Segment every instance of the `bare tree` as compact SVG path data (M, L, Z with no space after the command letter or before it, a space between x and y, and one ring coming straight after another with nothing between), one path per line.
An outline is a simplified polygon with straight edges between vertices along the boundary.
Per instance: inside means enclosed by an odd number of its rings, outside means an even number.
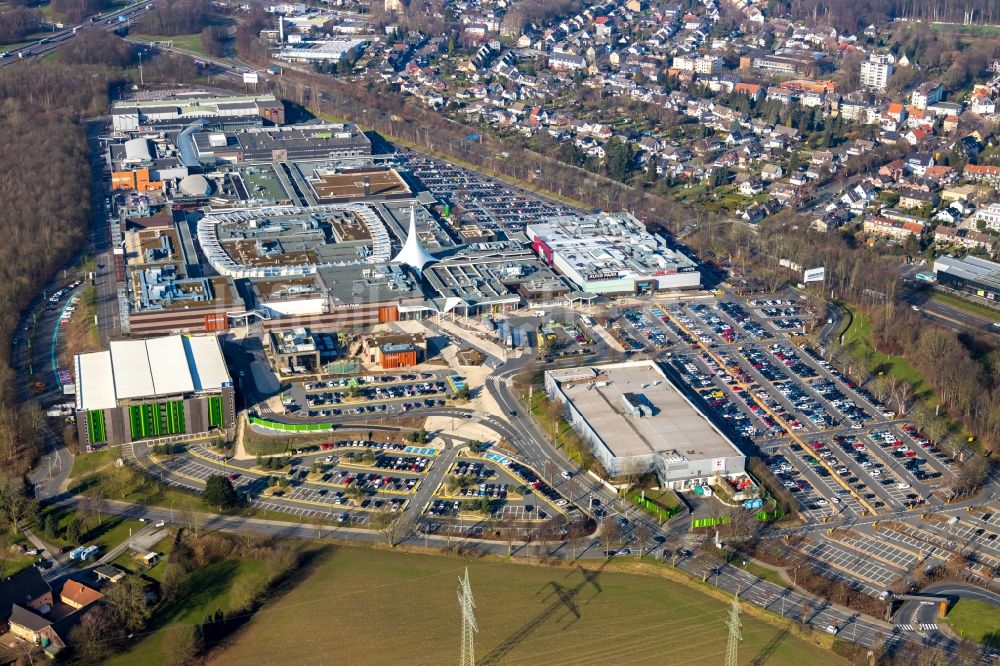
M633 531L636 538L639 549L639 556L642 557L645 555L645 546L652 536L652 532L648 526L643 522L639 522Z
M615 520L610 516L605 516L601 521L599 528L603 545L605 551L610 551L612 542L613 543L621 538L621 530Z
M385 508L383 508L373 514L370 519L371 525L385 537L386 541L390 548L394 548L401 540L403 528L400 514L391 511Z

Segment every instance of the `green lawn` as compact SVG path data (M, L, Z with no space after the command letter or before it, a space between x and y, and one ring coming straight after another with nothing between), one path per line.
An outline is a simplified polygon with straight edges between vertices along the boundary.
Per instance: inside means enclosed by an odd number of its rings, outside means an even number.
M988 645L993 648L1000 648L1000 606L973 599L960 599L951 609L943 621L961 636Z
M72 470L70 476L71 479L78 480L82 477L93 473L100 469L113 463L120 455L120 449L118 447L105 449L91 453L81 453L75 456Z
M137 520L129 519L103 512L99 517L95 514L87 516L64 507L50 507L43 511L36 523L35 530L39 537L55 546L99 545L100 549L97 555L101 555L129 538L129 530L136 534L144 525ZM71 543L64 538L66 528L74 518L81 518L86 526L82 535L81 543ZM55 516L60 536L55 539L41 534L41 524L47 515Z
M156 543L151 550L157 553L161 556L158 562L152 567L147 570L143 575L154 580L161 581L166 567L166 557L171 552L174 542L173 534ZM111 563L131 573L140 573L145 565L133 558L131 552L125 551Z
M992 25L985 25L967 24L967 25L936 22L932 22L931 25L932 30L941 32L958 33L969 36L986 37L996 36L1000 35L1000 26Z
M871 340L872 334L870 322L866 316L858 310L847 305L840 304L852 313L852 322L844 333L844 345L851 350L860 352L866 349L872 350L872 360L874 365L880 366L882 370L914 386L914 394L920 396L926 394L929 390L924 381L924 377L902 357L888 355L874 351Z
M107 666L119 665L123 666L160 665L165 663L164 655L169 654L169 642L172 637L171 627L201 623L206 616L220 609L224 612L232 610L230 603L230 592L239 579L256 580L263 586L268 576L266 562L234 559L215 562L190 573L187 578L187 593L176 602L157 610L148 629L148 634L126 652L118 654L103 663Z
M672 514L672 510L675 511L680 507L680 503L673 491L668 489L661 491L645 490L645 498L648 504L642 504L643 491L635 490L629 493L628 498L633 504L657 520L664 521L669 519Z
M172 42L175 48L186 50L203 56L207 55L203 49L200 34L165 36L138 34L129 34L128 38L133 41L152 42Z
M938 292L931 293L930 299L983 318L993 321L1000 321L1000 311L959 297L951 294Z
M736 565L753 575L785 588L791 588L792 586L784 580L778 572L766 567L757 564L749 560L745 566L740 560Z
M479 632L475 639L476 658L485 663L519 664L660 663L722 663L725 657L727 604L681 584L651 576L596 571L599 563L588 563L589 579L578 569L555 568L333 546L304 580L253 618L211 662L218 665L294 662L299 663L394 663L404 656L407 664L439 664L455 662L459 655L457 581L468 566ZM783 632L778 628L744 613L739 654L741 664L760 657L770 665L810 663L841 664L842 658Z

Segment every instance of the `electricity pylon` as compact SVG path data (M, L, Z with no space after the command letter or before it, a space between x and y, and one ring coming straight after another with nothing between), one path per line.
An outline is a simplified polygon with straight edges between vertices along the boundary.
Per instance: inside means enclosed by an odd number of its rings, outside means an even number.
M474 645L474 634L478 632L478 629L474 614L475 605L471 589L467 567L464 578L460 577L459 582L458 599L462 614L461 643L461 655L460 666L475 666Z
M729 628L728 643L726 657L726 666L737 666L737 656L739 643L742 639L740 614L740 610L738 600L738 591L734 596L728 619L726 623Z

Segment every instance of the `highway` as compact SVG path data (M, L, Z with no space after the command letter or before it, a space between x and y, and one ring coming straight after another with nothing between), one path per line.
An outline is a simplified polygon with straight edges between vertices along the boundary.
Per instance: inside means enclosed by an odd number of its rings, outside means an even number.
M99 14L88 18L77 24L70 25L14 52L0 51L6 55L0 59L0 67L8 67L23 62L28 62L39 59L76 39L80 35L93 30L112 31L123 25L129 25L131 21L140 17L153 3L139 2L128 6L119 11L104 15ZM125 18L124 22L119 20L120 16Z

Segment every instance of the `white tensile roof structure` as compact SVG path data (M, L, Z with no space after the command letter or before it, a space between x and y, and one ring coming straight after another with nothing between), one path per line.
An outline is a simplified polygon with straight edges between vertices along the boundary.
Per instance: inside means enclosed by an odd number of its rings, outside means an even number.
M76 355L75 362L77 392L76 409L81 410L109 409L116 407L121 400L154 398L217 390L232 384L217 336L209 335L177 335L139 340L111 341L110 350Z
M410 267L420 274L426 265L437 261L438 260L421 245L416 228L415 213L415 209L411 207L411 213L409 227L407 237L399 253L393 258L391 263L399 263Z

